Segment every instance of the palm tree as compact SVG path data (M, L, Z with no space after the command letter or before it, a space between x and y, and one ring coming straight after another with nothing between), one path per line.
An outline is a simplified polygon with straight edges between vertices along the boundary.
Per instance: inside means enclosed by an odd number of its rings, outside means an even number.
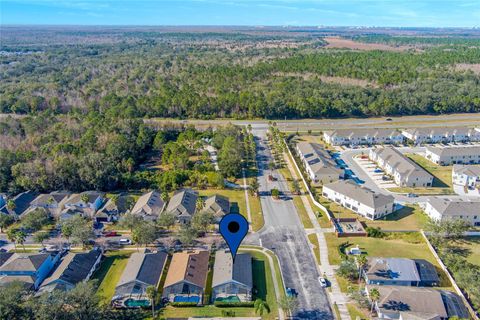
M365 255L361 255L356 258L357 264L359 268L359 277L358 282L360 283L361 278L363 270L367 263L367 257Z
M270 312L270 309L266 301L265 301L261 299L256 299L254 303L255 313L260 315L261 317L264 313L265 312Z
M6 206L9 211L12 211L16 209L16 204L14 200L10 199L7 202Z
M198 197L197 201L196 202L196 210L197 212L201 212L203 209L205 205L205 202L203 198L202 197Z
M146 289L146 294L148 298L149 298L151 302L152 312L152 318L155 319L155 300L157 293L157 291L155 287L153 286L148 286Z
M252 195L258 195L259 184L256 178L254 179L252 179L249 185L249 190Z
M20 244L22 245L24 253L26 250L24 245L27 235L24 231L20 230L19 229L16 233L16 241Z
M85 203L86 204L88 204L89 199L88 195L84 193L84 194L81 195L81 201Z
M380 295L379 291L375 288L371 288L369 292L369 296L372 304L370 312L371 315L373 312L374 307L376 302L380 299Z
M110 199L111 199L112 203L116 206L118 206L119 202L119 198L120 198L118 194L113 194L115 195L112 195Z
M17 250L16 243L17 243L17 239L16 234L18 229L9 229L7 232L7 239L12 242L13 242L15 251Z

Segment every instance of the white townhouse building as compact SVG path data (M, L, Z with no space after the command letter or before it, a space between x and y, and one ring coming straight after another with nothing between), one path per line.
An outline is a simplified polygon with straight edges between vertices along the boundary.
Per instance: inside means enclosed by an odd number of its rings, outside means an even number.
M452 171L452 180L453 184L462 186L473 189L480 187L480 166L468 165L454 165Z
M480 163L480 146L464 146L442 147L430 147L429 145L426 149L425 157L429 160L439 165L464 164L476 164Z
M457 200L439 197L430 197L426 203L424 211L432 220L438 221L448 219L461 219L474 226L480 226L480 200L473 201Z
M329 184L323 186L322 195L330 200L335 202L348 209L368 219L373 220L386 216L394 211L394 197L390 195L386 195L375 192L365 187L358 185L351 181L347 180L339 180L339 181Z
M307 142L299 142L296 147L299 156L303 163L309 177L314 185L319 185L325 183L330 183L338 180L344 176L344 171L338 167L335 161L326 150L321 147L321 145Z
M445 128L421 128L409 129L402 131L402 134L408 139L412 141L416 144L425 143L454 142L480 141L480 133L477 129L464 127L449 127Z
M405 187L428 187L433 185L433 176L426 171L417 164L393 147L386 147L382 148L371 149L369 155L370 159L373 161L389 175L391 175L398 186Z
M336 146L343 145L360 145L383 144L399 144L404 142L405 138L400 131L392 129L337 129L323 132L323 138L328 144Z

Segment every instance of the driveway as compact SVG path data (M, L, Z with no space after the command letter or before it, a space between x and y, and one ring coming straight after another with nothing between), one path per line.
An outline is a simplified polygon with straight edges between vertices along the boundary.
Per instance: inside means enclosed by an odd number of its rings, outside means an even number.
M294 314L295 319L333 319L333 315L328 301L327 294L318 281L319 274L316 266L316 262L312 252L302 224L292 200L285 198L277 201L270 196L270 190L275 187L285 194L290 193L284 179L277 170L268 170L268 162L272 160L272 156L264 140L266 132L265 130L254 130L254 134L257 138L258 153L257 157L259 170L258 180L260 197L265 223L264 227L257 233L249 235L246 239L246 243L258 244L275 252L279 260L285 286L295 288L299 294L298 298L299 308ZM275 181L267 181L269 173L278 179Z

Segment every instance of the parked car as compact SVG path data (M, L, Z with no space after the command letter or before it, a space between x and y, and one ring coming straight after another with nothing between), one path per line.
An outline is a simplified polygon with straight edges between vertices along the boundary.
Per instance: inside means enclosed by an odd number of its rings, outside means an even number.
M105 237L115 237L121 235L119 234L115 231L110 231L108 232L104 232L103 235Z
M298 292L293 288L286 287L286 293L288 297L296 297L298 296Z
M328 285L326 279L320 276L318 279L320 283L321 287L326 288Z
M414 193L409 193L406 195L410 198L414 198L418 197L418 195Z
M132 241L131 240L126 238L123 238L119 240L119 244L124 245L131 245L132 243Z
M383 170L382 170L378 168L373 171L376 173L383 173Z

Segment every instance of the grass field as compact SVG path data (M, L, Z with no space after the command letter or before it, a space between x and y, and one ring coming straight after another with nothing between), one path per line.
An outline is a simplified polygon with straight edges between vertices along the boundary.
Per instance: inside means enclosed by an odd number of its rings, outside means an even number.
M459 247L460 247L467 250L466 255L467 253L467 261L480 267L480 238L478 237L466 237L461 240L457 243Z
M350 315L351 320L362 319L369 319L370 317L367 312L369 311L365 310L365 312L357 307L355 304L351 303L347 303L347 308Z
M313 248L316 260L319 265L321 264L320 259L319 244L318 239L316 234L311 234L307 236L310 242L313 246Z
M101 298L102 303L106 305L109 304L114 294L116 286L125 268L129 258L133 251L127 251L119 251L109 252L105 254L105 258L102 262L99 269L95 272L92 278L99 281L99 286L97 292Z
M435 265L440 276L442 287L450 287L451 285L446 276L440 269L438 264L424 240L419 233L398 233L390 234L386 238L352 237L338 238L333 234L325 234L328 245L329 259L331 264L338 265L342 259L338 248L342 245L349 247L353 247L358 245L361 250L371 257L394 257L416 259L424 259Z

